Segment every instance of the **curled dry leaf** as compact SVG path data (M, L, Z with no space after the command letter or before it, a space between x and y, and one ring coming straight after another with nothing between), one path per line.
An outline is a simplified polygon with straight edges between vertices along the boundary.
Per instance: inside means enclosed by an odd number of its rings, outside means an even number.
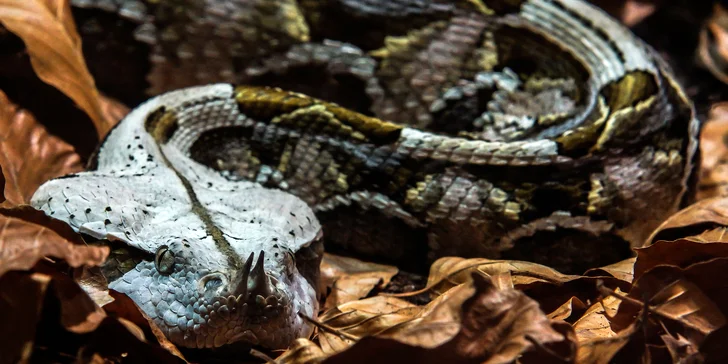
M67 225L61 221L50 218L43 213L28 206L22 206L11 209L0 209L0 275L11 270L27 270L34 266L37 261L47 256L63 259L72 267L89 266L94 266L102 264L108 255L109 251L108 247L94 246L87 246L80 237Z
M420 294L424 292L442 293L455 286L469 281L474 272L488 276L494 276L504 273L509 273L513 286L526 286L538 282L563 283L579 278L579 276L565 275L551 268L531 262L500 260L493 260L482 258L467 259L458 257L445 257L439 259L432 264L426 287L418 291L401 294L391 295L398 297L405 297Z
M586 272L586 275L593 276L603 276L608 275L627 283L632 283L634 276L634 267L636 259L635 256L610 265L598 268L591 269Z
M569 300L547 315L548 318L554 320L566 320L572 317L579 317L583 314L587 307L585 303L576 297L571 297Z
M660 241L648 247L637 249L637 258L635 264L635 277L639 278L651 269L659 265L668 265L685 268L693 264L718 257L728 257L728 241L703 242L693 238L686 238L673 241Z
M76 30L68 0L0 0L0 22L9 30L22 39L28 50L33 68L39 78L57 88L78 104L93 120L100 138L104 136L115 122L104 118L100 103L99 94L94 81L88 70L82 53L81 40Z
M708 116L708 120L701 130L700 142L701 156L702 157L699 174L699 179L696 198L700 200L708 198L728 195L728 164L725 163L728 159L728 148L726 136L728 133L728 103L724 102L712 106Z
M47 133L46 129L39 123L26 111L20 110L8 100L4 93L0 92L0 164L6 180L4 196L8 200L3 202L0 207L8 207L29 202L32 195L41 184L49 179L83 170L79 157L71 146L67 144L60 139Z
M712 229L718 226L728 226L728 198L723 198L717 197L699 201L676 213L669 218L656 229L646 241L647 245L662 240L674 240L702 233L707 230Z
M385 265L366 262L351 258L333 255L328 253L324 255L321 266L321 283L322 287L331 287L331 292L327 298L324 308L330 308L367 296L371 290L377 287L382 287L387 285L390 281L399 271L396 267Z

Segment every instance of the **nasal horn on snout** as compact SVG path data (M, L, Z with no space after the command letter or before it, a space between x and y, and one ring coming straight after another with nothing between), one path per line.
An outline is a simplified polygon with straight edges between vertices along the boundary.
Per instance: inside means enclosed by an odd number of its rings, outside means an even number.
M235 292L246 300L249 298L254 298L258 296L267 297L271 295L271 282L264 270L264 253L262 250L258 256L255 266L251 269L254 253L250 254L243 267Z

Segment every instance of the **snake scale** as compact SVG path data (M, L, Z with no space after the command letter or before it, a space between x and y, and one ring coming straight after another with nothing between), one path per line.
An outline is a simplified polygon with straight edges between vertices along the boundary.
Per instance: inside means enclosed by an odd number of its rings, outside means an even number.
M137 107L106 137L88 171L48 182L35 194L32 204L95 239L104 239L115 249L103 270L113 288L129 295L178 346L213 347L242 341L272 348L286 347L294 338L309 335L313 329L300 315L316 316L318 269L323 247L418 268L445 255L530 260L573 273L628 257L630 248L641 245L652 229L691 198L699 125L690 102L661 59L629 31L590 4L576 0L72 0L76 7L115 15L134 26L133 38L150 49L149 94L162 94ZM100 31L86 21L81 32Z

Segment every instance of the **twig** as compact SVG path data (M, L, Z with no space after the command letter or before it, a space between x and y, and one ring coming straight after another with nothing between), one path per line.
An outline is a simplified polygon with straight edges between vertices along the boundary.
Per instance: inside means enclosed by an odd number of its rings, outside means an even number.
M274 359L270 357L266 354L260 351L253 348L250 349L250 354L255 357L266 361L264 362L269 363L278 364L278 362Z
M350 334L343 332L324 323L318 321L303 314L299 312L300 317L324 331L326 331L346 339L354 341L358 341L358 338Z

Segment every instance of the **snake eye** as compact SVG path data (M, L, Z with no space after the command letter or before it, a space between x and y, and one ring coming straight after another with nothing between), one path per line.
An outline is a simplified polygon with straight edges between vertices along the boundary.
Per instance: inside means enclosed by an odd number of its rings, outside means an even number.
M169 250L168 246L164 245L157 250L154 261L157 271L164 275L169 275L173 271L174 265L174 256L173 252Z

